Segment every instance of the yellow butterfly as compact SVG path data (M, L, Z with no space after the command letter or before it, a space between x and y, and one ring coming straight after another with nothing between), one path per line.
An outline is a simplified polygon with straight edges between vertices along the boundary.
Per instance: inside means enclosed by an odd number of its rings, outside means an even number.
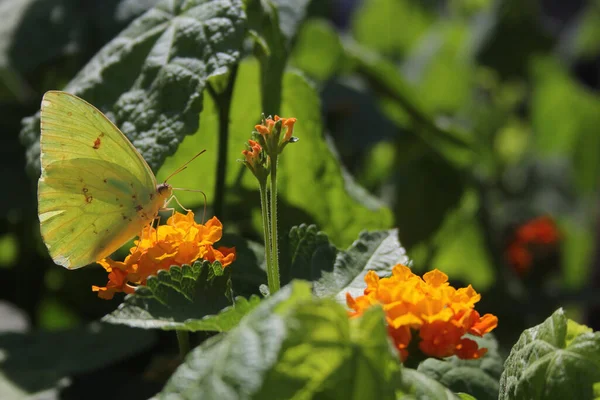
M172 196L172 187L166 183L157 184L156 178L145 160L120 130L100 111L79 97L60 91L49 91L44 95L41 106L41 129L40 146L41 174L38 184L38 211L42 237L55 263L70 269L79 268L108 256L137 234L157 217L158 211L165 208Z

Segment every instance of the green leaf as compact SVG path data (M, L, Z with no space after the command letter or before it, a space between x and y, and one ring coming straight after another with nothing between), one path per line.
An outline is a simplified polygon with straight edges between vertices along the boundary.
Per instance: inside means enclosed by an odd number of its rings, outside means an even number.
M156 334L149 332L95 322L87 326L63 331L27 333L5 333L0 335L0 352L2 359L0 366L0 398L6 399L25 398L26 394L30 394L53 388L63 378L88 373L132 356L150 347L156 341Z
M389 344L384 315L380 308L374 308L365 313L363 317L355 320L350 320L344 308L327 299L302 304L286 318L287 336L279 353L277 362L267 375L259 392L252 397L258 399L305 399L316 398L339 399L382 399L389 398L394 394L395 381L399 378L400 366L398 355Z
M227 295L230 280L229 271L230 267L226 268L221 276L213 276L213 267L221 267L217 261L212 265L207 261L194 263L193 265L173 266L168 270L159 270L157 275L148 277L147 286L138 286L133 294L128 295L118 309L103 318L106 322L125 325L147 329L173 329L194 330L187 323L196 323L205 316L218 313L230 304ZM229 312L229 318L238 314L249 307L245 303L242 310L234 312Z
M448 400L459 399L459 397L440 383L432 378L413 369L407 368L402 368L402 375L401 388L396 394L396 399L415 399L422 400L431 399L442 400L446 399Z
M155 171L167 156L173 153L185 135L196 131L198 127L198 115L202 108L202 92L209 77L225 74L229 66L237 62L245 30L245 16L241 0L191 0L183 3L164 1L138 18L126 29L102 49L67 86L64 90L83 97L108 115L139 150ZM38 165L39 114L26 120L21 134L24 142L29 148L28 155L30 165Z
M312 299L308 283L295 281L266 300L243 319L240 324L226 335L210 339L191 352L184 363L174 374L161 394L162 398L177 396L182 399L193 398L245 399L332 398L390 398L399 377L400 366L397 354L388 341L387 330L382 309L375 308L366 312L362 318L349 319L344 308L327 299Z
M306 13L306 10L311 0L269 0L274 6L275 4L278 14L279 28L284 37L289 41L293 40L296 34L298 29L302 22Z
M507 399L564 399L568 398L579 399L593 399L593 385L600 380L600 332L592 332L583 333L571 340L568 327L568 321L563 310L559 309L541 324L524 331L518 341L513 347L505 363L505 369L500 380L500 400Z
M321 119L321 108L318 94L303 76L290 71L284 75L282 116L298 118L293 134L301 140L287 147L285 151L280 157L278 169L278 187L281 201L300 209L312 219L332 240L338 246L348 246L361 230L389 228L392 224L392 216L389 210L376 199L365 193L357 196L357 191L352 190L356 185L349 174L346 174L330 145L323 137L323 127ZM283 226L297 225L308 221L304 218L293 221L284 221ZM282 209L281 216L286 217L285 209Z
M199 320L197 319L190 319L185 322L185 330L192 331L204 331L225 332L234 328L244 316L253 310L260 302L260 297L256 296L253 296L248 300L242 297L236 297L234 306L229 306L222 310L216 315L209 315Z
M292 227L286 240L281 240L280 269L281 279L284 284L294 279L302 279L312 281L318 279L323 271L331 270L338 252L336 248L330 244L329 239L326 234L318 230L317 225L303 225Z
M248 399L261 388L265 375L277 361L282 344L286 336L286 326L282 317L294 306L300 302L309 301L311 297L310 286L303 282L294 282L268 298L242 320L240 324L226 335L220 335L209 339L190 352L185 361L174 373L161 393L160 398L198 399L203 398L227 400L232 399Z
M362 295L365 287L364 277L369 270L373 270L380 276L390 276L393 266L399 263L407 265L409 261L405 251L398 241L398 233L396 229L386 231L362 232L359 237L348 249L337 254L332 271L324 270L321 277L314 284L314 291L317 296L322 297L335 295L339 302L345 303L345 298L347 291L354 297Z
M597 128L600 124L600 97L574 81L558 63L549 59L539 59L533 64L534 88L532 99L532 123L535 134L535 143L536 149L542 157L550 158L563 157L571 161L574 171L574 179L577 186L583 193L590 194L596 190L600 181L600 160L597 156L596 149L600 147L600 134Z
M454 356L443 360L428 358L417 367L418 372L425 374L448 388L454 392L465 392L473 396L479 400L494 400L498 398L499 388L499 381L503 367L503 360L498 351L498 346L496 340L489 334L482 338L474 337L469 337L478 343L481 348L489 349L485 356L477 360L461 360Z
M355 13L352 22L352 34L362 44L379 52L392 55L403 55L423 35L433 20L434 16L432 12L428 10L425 2L416 2L408 0L365 0Z
M27 107L40 104L37 95L39 90L49 88L58 83L62 85L73 76L80 64L89 58L97 48L110 40L133 19L155 5L158 0L116 0L80 3L61 0L24 0L20 1L4 1L0 6L0 14L6 19L0 28L0 99L29 103Z
M296 41L293 51L290 58L290 64L300 69L311 77L320 81L324 81L332 77L337 71L343 61L343 49L337 32L332 24L325 20L319 19L310 19L304 23Z

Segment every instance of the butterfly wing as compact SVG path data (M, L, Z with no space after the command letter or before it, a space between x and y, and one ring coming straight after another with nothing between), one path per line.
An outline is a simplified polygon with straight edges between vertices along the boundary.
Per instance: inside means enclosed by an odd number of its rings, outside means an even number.
M109 255L137 233L156 215L156 211L162 206L162 196L157 195L156 180L150 168L134 147L112 122L92 105L73 95L64 92L50 91L44 95L41 108L41 176L38 183L38 211L42 236L54 261L58 264L71 269L84 266Z

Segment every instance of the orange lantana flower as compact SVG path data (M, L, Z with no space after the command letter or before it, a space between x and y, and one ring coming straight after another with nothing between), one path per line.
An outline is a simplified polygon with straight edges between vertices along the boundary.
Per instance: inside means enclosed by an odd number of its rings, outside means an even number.
M130 253L123 262L106 258L97 262L108 272L109 281L105 287L92 286L92 290L98 292L98 296L105 299L110 299L118 292L133 293L135 285L145 285L148 276L156 274L159 269L167 269L173 265L191 264L196 261L202 259L212 262L218 261L225 267L231 264L235 259L235 248L220 247L216 249L212 246L222 238L222 224L215 216L204 224L197 224L194 220L194 213L190 211L186 214L176 213L168 219L166 225L161 225L156 229L150 226L145 227L139 240L135 241Z
M388 278L381 278L373 271L369 271L365 277L367 287L364 291L364 295L354 299L348 292L346 296L347 305L352 309L349 313L352 318L360 315L369 307L380 304L385 311L389 334L393 339L403 361L409 356L408 349L410 342L417 339L420 351L427 356L442 358L455 355L463 359L472 359L479 358L486 353L487 349L478 347L476 342L463 336L467 333L480 336L493 330L497 326L498 318L488 313L482 317L473 307L482 298L470 285L465 288L456 289L449 285L447 275L436 269L425 274L422 278L416 275L406 266L399 264L394 267L392 276Z

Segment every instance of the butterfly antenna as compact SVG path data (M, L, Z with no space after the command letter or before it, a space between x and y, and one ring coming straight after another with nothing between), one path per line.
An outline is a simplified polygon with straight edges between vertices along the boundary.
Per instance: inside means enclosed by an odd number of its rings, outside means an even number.
M186 169L188 164L190 163L195 159L206 151L206 148L195 155L189 160L180 167L177 169L166 178L163 183L165 183L171 178L175 175L181 172Z
M206 215L207 207L207 198L206 194L202 191L201 190L197 190L181 188L172 188L172 190L186 191L191 192L197 192L202 194L204 198L204 207L202 220L202 224L204 224Z

